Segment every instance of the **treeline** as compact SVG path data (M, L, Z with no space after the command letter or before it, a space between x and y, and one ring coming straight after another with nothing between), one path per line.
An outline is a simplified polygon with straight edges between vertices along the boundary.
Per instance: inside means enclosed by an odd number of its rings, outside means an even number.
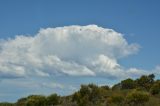
M160 106L160 80L155 80L155 78L154 74L149 74L151 75L144 75L134 80L130 78L124 80L110 88L109 86L98 86L94 84L82 85L81 86L80 90L71 95L67 96L60 96L56 94L52 94L46 97L47 96L39 95L31 95L27 97L19 99L16 103L0 103L0 106Z

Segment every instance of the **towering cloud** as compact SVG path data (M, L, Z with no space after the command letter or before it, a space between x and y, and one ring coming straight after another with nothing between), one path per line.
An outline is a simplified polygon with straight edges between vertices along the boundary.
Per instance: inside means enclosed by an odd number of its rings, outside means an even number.
M136 77L145 74L155 73L156 75L160 75L160 66L158 66L152 70L148 70L138 69L134 67L127 68L119 63L119 60L127 56L138 53L139 48L138 44L129 44L122 34L110 29L99 27L96 25L81 26L75 25L71 26L52 28L42 29L35 35L29 37L24 35L19 35L12 39L4 40L0 39L0 99L2 100L6 98L11 97L16 100L21 97L24 97L30 94L45 94L56 93L64 95L66 94L70 94L79 88L81 84L89 83L104 84L112 85L115 81L127 78L128 77Z
M13 39L1 40L0 45L0 79L6 78L29 77L50 77L59 75L78 76L103 76L109 78L123 77L128 75L128 73L134 69L125 69L116 61L126 56L137 53L139 46L136 44L128 44L128 43L121 33L119 33L111 29L103 28L96 25L80 26L74 25L72 26L61 27L53 28L41 29L36 35L28 37L24 35L17 36Z

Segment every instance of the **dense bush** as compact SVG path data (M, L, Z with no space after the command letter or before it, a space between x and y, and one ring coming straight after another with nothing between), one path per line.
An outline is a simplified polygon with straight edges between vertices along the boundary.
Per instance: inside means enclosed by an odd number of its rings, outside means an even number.
M145 90L149 91L153 84L154 84L154 80L155 76L152 74L151 74L147 76L145 75L141 76L140 78L135 81L137 85L137 87L142 89Z
M46 97L41 95L32 95L27 97L27 102L26 100L25 106L46 106Z
M16 104L16 106L25 106L27 99L28 98L22 98L18 100Z
M116 84L112 86L112 90L121 90L122 88L121 83L117 83L119 84Z
M132 106L141 105L145 105L143 104L149 101L149 94L145 92L137 91L136 90L132 91L130 94L129 92L126 98L127 103Z
M85 104L86 105L92 103L97 104L97 102L100 98L101 94L100 93L100 88L97 86L93 84L88 84L90 85L81 85L81 87L78 93L77 91L73 96L73 99L72 100L77 102L80 106Z
M115 104L119 106L123 106L124 104L124 100L125 100L124 96L116 95L118 96L113 96L107 99L109 100L107 102L111 104Z
M47 99L47 104L46 102L47 106L52 106L56 105L60 103L60 96L57 95L57 94L53 94L49 96L45 99Z
M14 106L14 104L6 102L2 102L1 104L0 102L0 106Z
M128 79L121 81L121 85L122 89L132 89L136 87L135 81L129 78Z
M156 81L153 85L150 90L151 94L156 95L154 94L159 94L160 92L160 81Z

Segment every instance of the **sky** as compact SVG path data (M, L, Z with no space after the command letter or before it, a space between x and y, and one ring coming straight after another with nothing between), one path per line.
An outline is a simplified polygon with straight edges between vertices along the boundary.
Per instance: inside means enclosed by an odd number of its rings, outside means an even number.
M131 0L71 0L26 0L1 0L0 3L0 101L5 101L14 102L18 99L32 94L39 94L48 95L52 93L57 93L61 95L66 95L71 94L77 90L78 90L81 84L94 83L98 85L103 85L105 84L112 85L123 79L128 77L135 78L141 75L146 74L155 73L158 79L160 72L160 56L159 58L160 51L159 47L160 43L159 41L160 37L160 12L160 0Z

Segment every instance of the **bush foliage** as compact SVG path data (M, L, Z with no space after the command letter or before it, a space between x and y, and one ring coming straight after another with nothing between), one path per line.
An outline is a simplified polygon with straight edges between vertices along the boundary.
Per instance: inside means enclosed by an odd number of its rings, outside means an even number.
M0 106L160 106L160 81L153 79L156 77L152 74L148 75L144 75L134 80L130 78L121 81L120 83L113 85L113 87L110 87L106 85L102 86L98 86L94 84L82 85L81 86L79 90L71 95L67 96L60 96L56 94L52 94L48 96L38 95L31 95L27 97L19 99L16 103L12 103L4 102L0 103Z

